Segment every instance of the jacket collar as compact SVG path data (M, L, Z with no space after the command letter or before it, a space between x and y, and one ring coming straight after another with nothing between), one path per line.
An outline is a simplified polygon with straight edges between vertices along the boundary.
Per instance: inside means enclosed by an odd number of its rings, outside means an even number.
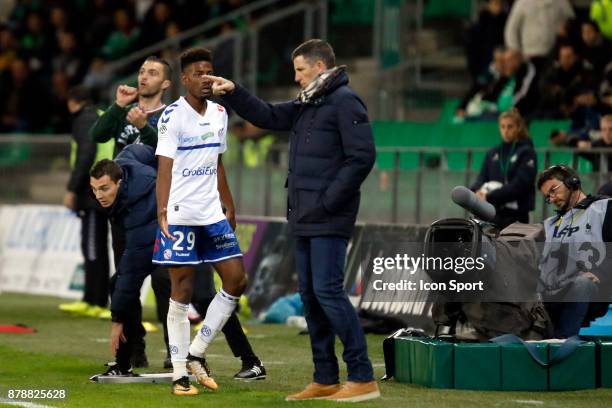
M309 105L318 105L322 103L325 97L333 92L340 87L348 84L349 81L346 72L346 66L340 66L327 70L320 74L303 90L299 93L296 101L298 104Z

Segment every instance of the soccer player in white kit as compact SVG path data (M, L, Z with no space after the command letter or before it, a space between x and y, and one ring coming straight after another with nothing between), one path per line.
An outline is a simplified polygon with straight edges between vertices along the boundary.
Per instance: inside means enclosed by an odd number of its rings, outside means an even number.
M208 100L212 93L210 80L204 77L213 72L211 51L203 48L193 48L181 54L181 81L188 94L167 107L158 122L158 143L156 153L158 157L157 198L159 229L153 259L154 263L168 266L171 283L171 295L167 320L169 344L174 373L172 391L176 395L193 395L198 393L198 389L189 384L187 368L196 376L198 382L209 389L216 390L217 385L210 375L204 356L207 347L222 328L236 306L246 286L246 280L240 248L235 236L235 209L220 155L226 150L227 112L222 106ZM190 345L190 329L187 313L193 290L194 264L211 262L223 281L222 287L208 308L202 327ZM227 212L223 214L222 203Z

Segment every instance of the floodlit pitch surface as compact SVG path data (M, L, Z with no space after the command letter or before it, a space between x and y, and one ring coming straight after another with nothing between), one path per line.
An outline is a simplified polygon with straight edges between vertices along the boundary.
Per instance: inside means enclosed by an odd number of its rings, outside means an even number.
M40 390L65 389L68 397L62 400L38 399L29 401L41 406L92 407L147 407L192 406L221 407L326 406L341 405L323 401L285 402L283 398L311 381L312 370L308 338L297 334L296 329L278 325L246 324L255 352L261 356L268 372L268 379L249 383L240 383L231 378L239 368L239 361L233 357L222 336L209 349L209 362L221 391L214 393L203 391L195 397L176 397L171 395L169 384L98 384L90 382L88 378L104 369L103 363L110 361L107 338L111 323L93 319L67 316L56 309L61 299L6 293L0 295L0 324L26 324L39 330L36 334L0 334L0 405L6 402L9 390L24 389ZM555 393L484 392L449 390L434 390L393 382L381 383L382 398L358 406L395 407L527 407L532 406L555 407L608 407L612 399L612 389ZM147 334L147 350L151 368L139 372L159 372L165 355L161 331ZM375 366L375 374L378 379L383 375L384 369L381 343L384 337L369 335L368 339L370 354ZM155 321L155 311L147 307L145 314L146 320ZM338 344L338 359L342 349Z

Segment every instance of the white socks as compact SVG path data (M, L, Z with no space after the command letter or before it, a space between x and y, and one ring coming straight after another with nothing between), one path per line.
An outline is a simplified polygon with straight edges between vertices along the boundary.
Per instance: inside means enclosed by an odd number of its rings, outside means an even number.
M170 299L169 302L169 308L167 318L168 338L172 364L173 364L173 382L184 376L188 376L186 365L190 339L190 324L188 318L188 305L180 303Z
M202 327L196 335L188 350L190 354L197 357L203 357L206 350L217 334L223 327L239 302L239 298L228 294L221 289L216 295L210 304L207 311ZM170 334L170 325L168 322L168 329ZM175 360L173 356L173 366Z

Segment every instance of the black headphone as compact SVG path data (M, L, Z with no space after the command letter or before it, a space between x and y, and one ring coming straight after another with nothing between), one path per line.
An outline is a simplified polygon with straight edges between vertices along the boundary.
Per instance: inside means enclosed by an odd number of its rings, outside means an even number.
M561 173L563 177L562 183L571 191L576 191L580 189L581 185L581 181L576 172L571 168L565 165L554 165L550 167L545 171L552 173L555 172Z

